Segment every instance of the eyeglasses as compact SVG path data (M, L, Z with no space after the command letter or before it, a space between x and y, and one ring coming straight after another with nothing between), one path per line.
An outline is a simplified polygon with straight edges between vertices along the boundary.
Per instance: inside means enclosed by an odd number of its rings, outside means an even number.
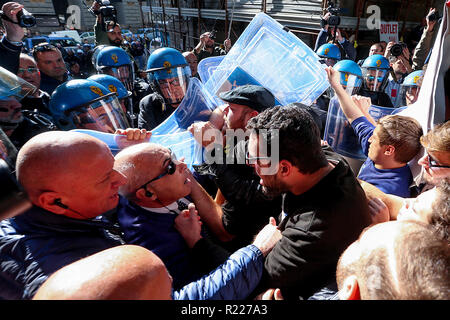
M26 72L31 73L36 73L38 72L38 68L32 67L28 67L30 68L19 68L18 70L18 74L22 74Z
M450 168L450 166L440 165L428 154L428 163L429 167L440 168Z
M146 190L146 186L150 183L160 179L167 175L172 175L175 173L177 165L174 162L175 159L176 161L176 156L169 148L170 152L170 158L169 163L166 168L165 168L163 173L162 173L156 177L150 180L140 187L136 189L138 190L142 188Z
M246 164L249 165L253 165L257 163L257 161L259 165L269 165L270 163L271 157L265 156L255 157L251 157L249 156L249 152L247 151L245 159L246 159ZM259 161L261 160L267 160L265 161Z
M33 51L42 52L50 51L56 49L56 47L55 46L45 42L43 43L41 43L33 47Z

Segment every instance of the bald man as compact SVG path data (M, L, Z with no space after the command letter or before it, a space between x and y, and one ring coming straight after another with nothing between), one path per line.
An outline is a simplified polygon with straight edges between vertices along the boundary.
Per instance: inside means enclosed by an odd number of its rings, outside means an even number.
M200 79L198 72L198 60L196 55L191 51L187 51L182 53L184 57L189 65L191 72L191 76Z
M0 288L0 299L30 299L48 276L65 265L95 253L124 243L119 235L117 227L102 215L116 208L119 199L118 188L126 182L125 177L113 169L114 159L107 145L99 140L81 133L53 131L40 134L29 140L18 153L16 165L16 177L28 195L34 207L20 215L0 222Z

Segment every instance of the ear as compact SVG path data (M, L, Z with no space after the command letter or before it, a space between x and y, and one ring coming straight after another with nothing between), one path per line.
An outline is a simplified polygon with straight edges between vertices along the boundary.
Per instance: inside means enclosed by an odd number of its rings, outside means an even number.
M48 191L49 192L44 192L39 195L37 199L37 206L38 206L44 209L53 213L58 214L64 215L65 211L67 210L55 204L55 200L57 199L61 199L61 202L65 204L64 199L60 194L56 192Z
M342 300L361 300L360 295L359 287L358 283L357 278L355 275L351 275L345 279L343 284L341 290L339 290L339 298Z
M253 111L246 113L245 118L245 123L249 123L248 122L251 118L255 117L260 113L256 111L254 109Z
M387 145L389 146L386 146L386 148L384 152L385 155L389 156L393 156L395 152L395 147L391 145Z
M147 185L147 189L141 188L136 191L135 196L139 201L146 201L146 202L150 200L154 202L157 198L155 191L155 190L148 186ZM151 191L152 195L151 197L148 197L146 194L148 190L150 193Z
M279 163L279 172L283 178L284 177L290 176L289 175L292 169L292 165L289 161L285 160L281 160Z

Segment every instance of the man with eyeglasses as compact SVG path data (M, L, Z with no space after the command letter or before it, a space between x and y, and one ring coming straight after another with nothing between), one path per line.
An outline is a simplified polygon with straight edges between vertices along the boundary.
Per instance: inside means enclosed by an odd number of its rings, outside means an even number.
M26 54L20 54L20 62L19 69L17 75L21 78L35 86L38 90L31 96L29 95L21 100L23 110L36 110L39 112L47 114L51 116L48 106L49 105L50 97L47 93L39 89L41 80L40 73L34 58Z
M246 127L251 131L248 149L248 157L260 179L263 193L273 195L282 195L283 201L280 208L279 227L283 236L266 258L264 275L260 289L280 288L284 298L296 300L300 298L305 299L327 284L334 285L336 265L340 255L360 234L362 230L371 223L365 195L347 162L330 148L322 147L318 128L313 119L306 110L295 106L276 106L265 111L250 120ZM277 158L273 150L279 153ZM272 150L270 155L267 150Z
M223 249L214 245L199 233L192 239L187 231L179 227L183 220L182 211L188 208L188 204L192 201L196 208L195 212L188 212L197 221L197 211L216 211L221 209L195 180L185 164L177 159L172 151L162 146L150 143L146 143L126 148L115 156L115 169L128 178L127 183L119 189L120 194L128 199L130 203L122 207L118 212L118 219L127 243L143 246L155 253L162 259L173 278L173 285L176 290L207 273L225 261L229 253ZM185 241L184 235L191 240Z
M42 43L37 45L33 49L33 57L37 64L38 70L39 68L41 78L40 89L45 92L51 96L54 90L61 84L69 80L69 75L67 71L66 65L60 50L54 46L48 43Z

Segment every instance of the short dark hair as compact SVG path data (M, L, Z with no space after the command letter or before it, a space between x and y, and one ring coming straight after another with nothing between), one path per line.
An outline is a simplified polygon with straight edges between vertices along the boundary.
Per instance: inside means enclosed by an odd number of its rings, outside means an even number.
M266 130L267 134L262 134L259 136L266 140L265 142L268 147L268 150L272 150L271 143L271 138L274 130L278 130L279 134L279 159L289 161L303 173L308 174L315 172L321 168L326 166L328 162L321 147L321 141L319 129L310 114L305 110L297 106L292 105L288 106L277 106L266 110L250 120L247 125L247 129L254 130L259 134L262 133L261 130Z
M396 115L389 115L381 118L378 122L381 128L379 135L381 145L391 145L395 147L395 160L402 163L406 163L413 159L418 154L421 149L420 139L423 134L422 128L418 121L411 117Z

